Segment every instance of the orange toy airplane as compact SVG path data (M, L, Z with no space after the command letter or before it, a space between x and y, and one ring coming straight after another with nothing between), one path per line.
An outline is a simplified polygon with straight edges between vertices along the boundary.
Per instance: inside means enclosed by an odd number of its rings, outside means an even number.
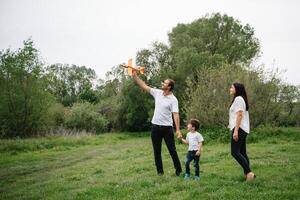
M121 65L121 66L128 69L128 74L131 75L132 75L134 71L138 71L142 74L144 74L145 68L145 67L138 66L134 67L133 68L132 62L132 58L128 60L128 65L124 64L126 63L122 64Z

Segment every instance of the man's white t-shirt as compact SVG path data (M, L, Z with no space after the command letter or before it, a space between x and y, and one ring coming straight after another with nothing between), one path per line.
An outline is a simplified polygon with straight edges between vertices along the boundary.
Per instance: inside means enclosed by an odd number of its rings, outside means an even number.
M172 113L175 112L179 112L178 105L178 101L176 97L172 94L165 96L163 94L163 90L151 88L150 90L150 94L154 97L155 101L155 108L153 117L151 122L153 124L165 126L173 126Z
M189 132L188 132L186 137L186 141L190 142L189 143L188 151L193 151L198 150L199 146L198 147L199 143L200 143L204 141L203 136L198 132L193 132L195 133Z
M246 104L242 96L237 96L231 106L229 110L229 123L228 127L231 131L236 125L236 120L237 114L235 114L239 111L242 111L243 113L242 119L241 121L240 128L244 130L247 134L248 133L250 132L250 128L249 113L250 112L246 111Z

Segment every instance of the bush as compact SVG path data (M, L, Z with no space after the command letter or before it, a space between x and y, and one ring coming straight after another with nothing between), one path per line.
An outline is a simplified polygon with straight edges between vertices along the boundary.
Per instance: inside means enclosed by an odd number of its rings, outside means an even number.
M55 128L60 126L64 124L66 115L66 108L60 103L56 103L52 105L51 105L48 110L48 125Z
M83 103L79 103L75 104L74 105L66 116L65 123L65 127L80 130L85 130L89 132L103 133L103 132L107 131L108 124L108 120L103 116L95 111L93 105L87 102Z
M249 143L255 143L260 141L272 139L281 140L285 140L300 141L300 129L294 127L290 128L270 127L260 127L252 130L250 136L248 140Z

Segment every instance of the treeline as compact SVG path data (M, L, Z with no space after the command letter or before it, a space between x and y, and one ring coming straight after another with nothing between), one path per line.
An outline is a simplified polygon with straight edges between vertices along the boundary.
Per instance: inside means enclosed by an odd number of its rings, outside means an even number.
M150 48L140 50L137 54L137 63L146 67L145 75L140 77L153 87L160 87L162 79L171 78L175 80L175 94L179 99L182 126L188 118L195 117L199 119L203 127L226 127L228 122L228 110L231 101L228 90L231 84L236 81L244 82L248 92L252 127L265 126L299 126L300 118L300 87L284 83L278 70L266 71L263 66L256 66L254 61L261 54L259 41L255 36L253 28L248 25L242 25L238 20L226 15L216 14L205 16L189 24L178 24L169 34L169 44L154 42ZM106 75L106 80L97 79L95 71L85 66L62 64L46 65L42 63L37 50L34 46L33 41L30 39L24 42L24 47L13 52L9 49L0 51L0 125L1 137L22 137L61 131L71 132L82 131L97 133L112 131L141 131L149 129L154 107L154 103L151 96L141 91L123 69L116 65Z

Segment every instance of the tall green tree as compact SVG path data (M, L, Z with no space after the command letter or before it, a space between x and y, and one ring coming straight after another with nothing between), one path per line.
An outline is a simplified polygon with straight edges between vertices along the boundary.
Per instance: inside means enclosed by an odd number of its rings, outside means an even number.
M33 46L33 41L30 39L24 42L24 47L12 52L10 49L4 50L0 52L0 121L1 135L7 137L21 136L21 137L30 135L40 132L47 124L46 120L47 118L47 111L52 102L52 97L46 90L45 80L42 71L42 64L39 58L37 49Z
M187 86L185 82L187 78L197 81L199 74L195 73L199 68L217 68L226 64L248 64L259 54L260 48L258 39L254 36L254 30L249 24L243 25L232 17L215 13L217 14L208 15L192 22L189 24L179 24L173 28L169 35L170 49L172 56L175 73L174 79L179 83L179 90L183 91ZM182 95L179 95L179 99L181 99Z
M120 130L127 131L141 131L149 129L150 125L150 118L152 115L153 109L150 108L154 106L154 102L151 98L150 95L140 89L132 79L128 79L124 84L121 91L121 97L118 101L118 108L117 119Z
M59 102L66 106L70 106L74 103L80 100L87 101L91 103L97 102L97 98L92 86L96 80L96 74L94 70L84 66L80 66L64 64L54 64L46 67L46 74L49 82L48 86L48 90L56 97Z
M96 106L97 112L101 114L107 119L108 119L108 130L114 130L119 129L119 131L121 126L120 123L121 123L118 119L120 107L120 98L123 98L121 91L126 79L124 72L124 69L119 66L116 66L106 73L106 78L105 80L99 79L98 82L96 89L96 93L99 101L98 102Z
M243 25L232 17L217 13L210 16L203 17L189 24L178 24L169 34L169 40L172 53L175 57L187 51L192 55L194 54L199 55L196 57L211 57L217 60L225 60L228 64L241 63L246 63L252 60L259 52L259 42L254 34L254 30L249 24ZM195 61L196 66L202 64L200 59ZM176 58L180 60L183 58Z
M299 90L294 86L283 84L280 78L281 74L275 70L267 73L264 68L259 67L251 68L243 66L226 64L218 68L204 69L200 69L195 73L199 74L199 79L196 81L189 80L187 81L189 85L194 85L186 90L186 95L184 107L188 118L198 118L204 127L226 127L228 124L228 110L231 104L232 98L229 94L229 87L235 82L241 82L245 85L248 96L249 105L250 121L252 127L263 126L268 126L297 125L300 121L296 114L300 112L297 108L299 100Z
M295 126L300 124L300 97L300 86L296 86L287 84L283 84L281 88L281 90L279 100L280 103L283 104L282 109L280 115L280 120L279 118L280 124L278 125L285 126Z

